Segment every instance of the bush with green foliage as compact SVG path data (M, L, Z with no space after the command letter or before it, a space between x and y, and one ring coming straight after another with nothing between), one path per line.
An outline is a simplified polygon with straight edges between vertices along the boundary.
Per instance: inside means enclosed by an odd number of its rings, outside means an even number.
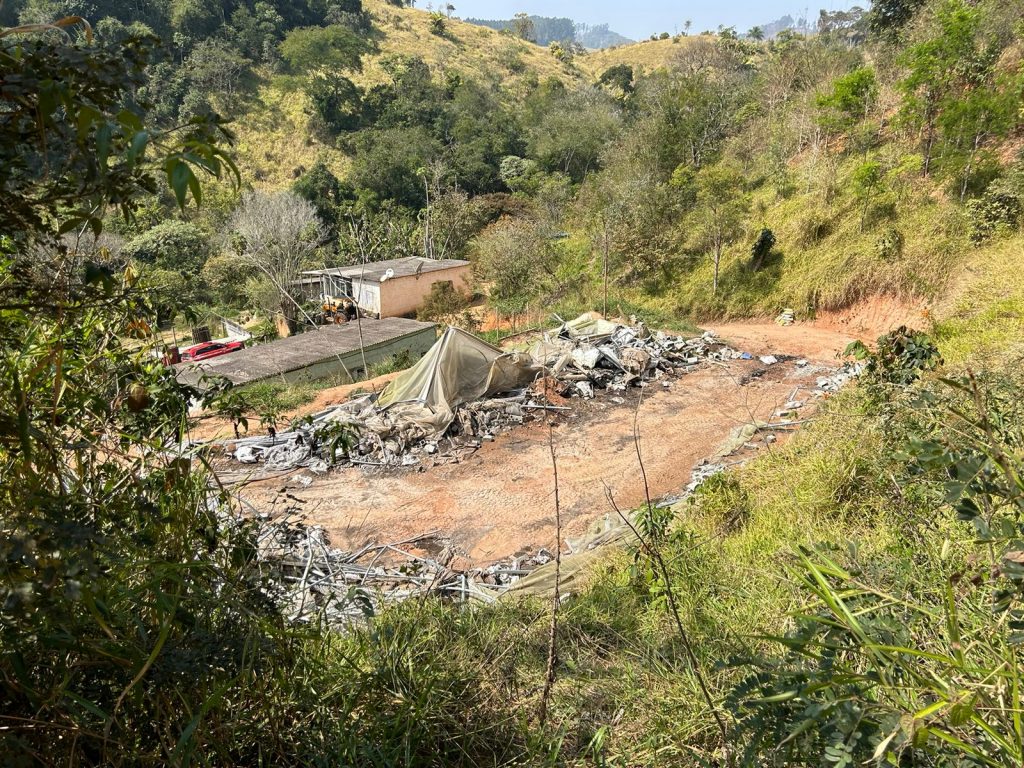
M461 294L450 281L439 281L432 285L429 295L417 311L417 318L422 320L450 324L458 324L458 322L469 306L469 298Z
M874 70L867 67L859 67L848 74L838 78L831 84L831 90L827 93L819 95L816 102L819 110L819 120L827 130L842 131L848 130L865 118L877 97L878 89Z
M852 342L843 353L865 363L864 375L869 383L880 386L892 385L905 387L917 381L924 372L930 371L942 365L943 360L932 338L926 333L909 329L905 325L900 327L878 338L876 348L872 351L860 341Z
M751 247L751 268L755 271L759 270L763 265L771 253L776 243L776 239L774 233L767 226L762 228L757 238Z
M210 251L210 236L193 223L175 220L170 220L157 225L127 242L122 251L122 256L126 259L186 274L193 274L201 270L206 262Z
M1012 232L1018 230L1024 211L1024 204L1018 191L1011 187L1002 185L997 182L990 186L982 197L968 200L966 204L966 210L969 217L971 240L975 243L980 243L995 236Z
M911 434L903 448L907 464L896 480L908 494L921 487L971 529L967 536L946 538L939 551L922 552L907 573L882 572L860 558L856 547L801 549L791 567L791 579L800 587L802 604L792 631L780 638L782 657L753 659L753 674L735 687L730 697L747 759L779 766L807 762L844 766L859 764L1018 765L1024 757L1024 735L1018 714L1022 697L1016 671L1020 663L1024 588L1023 524L1024 499L1016 458L1024 449L1020 387L1013 380L962 377L922 389L916 401Z
M882 261L891 262L897 260L902 256L905 242L905 238L902 231L897 226L890 226L884 230L880 236L875 240L875 253Z

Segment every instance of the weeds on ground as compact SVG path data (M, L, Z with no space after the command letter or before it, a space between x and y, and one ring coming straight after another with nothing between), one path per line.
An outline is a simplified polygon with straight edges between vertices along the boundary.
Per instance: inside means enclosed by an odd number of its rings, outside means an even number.
M411 356L408 350L404 350L385 359L378 363L369 365L365 378L367 380L391 373L402 371L410 367L412 363Z
M270 411L281 413L294 410L314 400L320 388L310 382L301 382L288 384L271 381L266 381L247 385L239 391L255 413Z

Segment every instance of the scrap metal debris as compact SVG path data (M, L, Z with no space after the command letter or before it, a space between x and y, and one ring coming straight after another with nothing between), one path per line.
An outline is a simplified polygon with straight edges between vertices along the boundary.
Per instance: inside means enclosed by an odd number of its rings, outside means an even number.
M692 338L651 331L635 318L627 325L588 314L564 324L535 344L531 353L503 351L457 329L449 328L425 357L393 381L380 395L365 395L319 413L275 434L224 441L223 446L238 464L259 464L264 474L306 467L318 474L333 466L394 467L425 467L458 462L501 433L545 415L560 415L572 409L556 404L560 398L594 399L601 390L612 394L608 401L620 405L625 399L613 395L653 379L668 387L667 376L688 373L706 361L726 361L742 357L709 332Z
M331 626L343 627L362 622L378 613L385 605L412 597L429 595L451 600L493 602L502 591L555 557L543 547L534 552L522 552L512 559L483 568L461 570L453 566L457 552L439 531L431 531L399 542L371 543L351 552L333 548L323 527L307 524L305 516L292 508L277 516L251 510L252 515L226 519L228 525L253 525L255 544L253 577L284 617L295 624L322 621Z
M660 331L653 333L642 323L632 319L629 325L606 320L592 314L586 314L572 321L563 323L557 331L545 334L532 348L531 356L561 384L559 394L565 397L592 398L596 389L621 392L648 379L659 379L668 374L688 373L707 360L727 361L739 358L741 354L727 347L710 332L691 338L670 335Z

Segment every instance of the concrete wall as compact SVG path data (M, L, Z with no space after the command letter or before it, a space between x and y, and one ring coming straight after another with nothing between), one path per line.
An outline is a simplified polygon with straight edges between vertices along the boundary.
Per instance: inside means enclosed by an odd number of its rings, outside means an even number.
M380 304L382 308L381 317L397 317L414 314L422 305L430 293L432 285L438 282L451 281L455 289L461 293L466 294L470 293L471 269L470 264L417 275L392 278L380 284Z
M382 317L394 315L381 315L381 285L375 282L368 282L361 284L358 278L354 278L352 284L353 296L364 314L375 315Z
M418 361L433 345L438 338L435 328L426 328L412 334L365 348L366 365L372 366L406 350L409 352L410 362ZM289 383L317 380L332 377L344 378L346 368L353 377L360 378L364 372L362 354L358 349L340 356L321 361L313 365L285 373L284 378ZM281 380L275 376L272 380Z

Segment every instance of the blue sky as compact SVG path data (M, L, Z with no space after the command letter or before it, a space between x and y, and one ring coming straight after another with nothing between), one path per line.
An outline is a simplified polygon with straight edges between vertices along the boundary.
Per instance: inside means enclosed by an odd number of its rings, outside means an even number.
M868 6L867 0L764 0L694 0L679 2L663 0L450 0L456 7L455 15L460 17L495 18L510 18L514 13L523 11L534 15L565 17L591 24L608 23L611 29L636 40L663 31L673 33L681 29L685 19L693 20L693 31L716 28L720 25L735 26L741 33L756 24L770 22L786 14L797 18L807 11L812 19L817 18L819 8L830 10L846 9L854 5ZM431 0L418 0L417 7L424 8ZM443 6L445 0L432 0L434 5Z

